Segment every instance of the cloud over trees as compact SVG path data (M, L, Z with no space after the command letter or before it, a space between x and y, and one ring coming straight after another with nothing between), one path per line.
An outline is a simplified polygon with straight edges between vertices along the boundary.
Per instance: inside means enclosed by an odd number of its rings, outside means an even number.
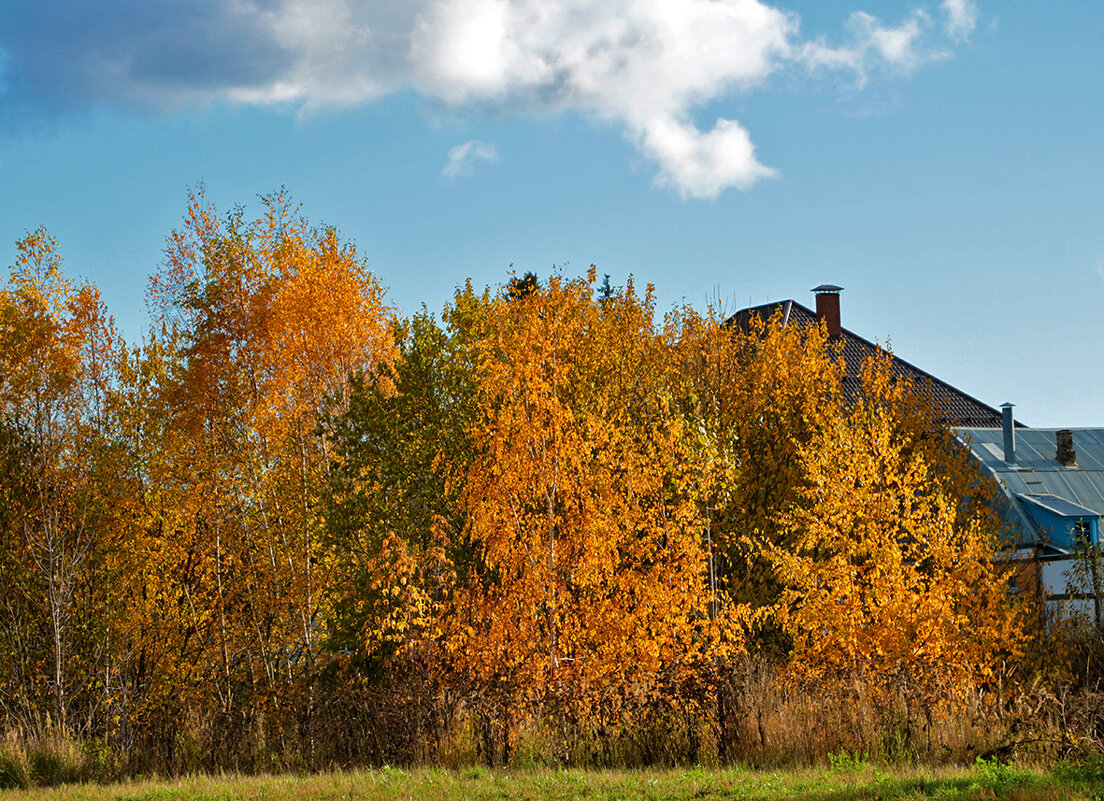
M965 40L976 25L978 10L969 0L945 0L937 10L916 9L895 24L858 11L846 21L843 43L802 37L799 15L757 0L600 0L200 0L110 0L93 6L76 0L46 0L0 11L0 87L9 110L20 105L62 110L109 105L164 112L216 103L284 106L306 112L364 104L393 92L412 89L449 107L491 107L507 113L544 114L577 111L615 126L658 168L655 181L687 197L712 198L730 187L745 189L776 172L759 161L750 132L735 118L696 119L701 108L714 101L764 88L775 73L803 75L826 70L848 74L860 85L879 67L906 73L931 60L948 57L952 46Z

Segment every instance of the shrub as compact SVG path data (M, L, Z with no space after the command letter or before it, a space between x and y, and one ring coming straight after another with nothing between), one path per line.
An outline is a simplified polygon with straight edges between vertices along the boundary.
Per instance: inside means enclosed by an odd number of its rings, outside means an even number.
M7 736L0 744L0 790L16 788L27 788L31 782L31 774L26 752L21 741L15 737Z

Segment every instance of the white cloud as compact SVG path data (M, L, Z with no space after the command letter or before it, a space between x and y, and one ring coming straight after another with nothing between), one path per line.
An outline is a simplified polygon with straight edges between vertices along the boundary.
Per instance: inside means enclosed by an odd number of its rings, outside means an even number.
M851 18L851 24L858 32L857 38L867 47L874 51L888 64L909 69L915 68L918 64L931 56L917 50L917 43L923 29L930 25L930 18L919 10L898 27L888 28L882 25L877 18L863 12L855 12Z
M800 53L800 60L810 67L853 71L861 86L866 83L868 69L878 65L898 71L909 72L927 62L946 58L949 54L945 49L932 45L926 38L932 27L931 17L922 10L916 10L897 26L887 27L879 19L865 12L853 12L846 23L851 40L841 47L830 47L821 39L803 44Z
M718 119L710 133L700 132L690 121L691 108L734 89L755 87L785 63L797 25L796 18L754 0L679 0L641 0L598 3L575 0L439 0L426 8L418 23L412 41L417 86L427 94L455 104L471 100L525 103L550 110L579 109L623 126L630 139L661 168L656 183L673 187L685 197L712 197L730 186L745 188L774 171L759 163L747 132L734 120Z
M475 161L497 162L498 158L497 148L492 144L488 144L477 140L470 140L450 149L447 162L442 171L443 176L451 179L460 176L470 175L473 171Z
M775 176L776 171L760 164L755 157L754 148L747 131L735 121L720 119L712 131L703 134L690 124L660 117L642 130L637 136L638 145L643 152L659 164L660 172L656 177L656 184L673 187L683 198L714 198L730 186L745 190L761 178Z
M967 40L976 26L979 13L976 4L970 0L943 0L940 6L946 17L944 25L945 34L956 42L962 42Z
M729 188L745 189L776 172L759 161L749 132L736 120L722 117L696 122L696 112L713 101L762 88L778 72L846 71L862 86L876 67L900 74L948 54L947 43L964 40L976 22L977 10L971 0L943 0L942 37L927 12L916 10L894 26L861 11L850 15L843 44L801 38L798 16L759 0L191 0L104 0L117 14L92 14L85 0L39 0L41 12L0 11L0 51L9 48L20 85L85 103L135 103L167 109L185 103L225 101L248 104L289 104L307 111L369 102L389 93L411 88L452 108L475 104L508 113L556 113L572 109L616 126L659 169L655 181L687 197L713 197ZM473 149L457 162L456 174L480 155Z

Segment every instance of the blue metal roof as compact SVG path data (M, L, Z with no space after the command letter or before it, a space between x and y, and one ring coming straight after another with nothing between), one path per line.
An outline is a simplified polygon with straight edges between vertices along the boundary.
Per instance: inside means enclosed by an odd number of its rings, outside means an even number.
M1069 501L1058 496L1048 494L1038 495L1018 494L1017 498L1032 505L1036 505L1054 514L1064 517L1076 518L1091 517L1097 517L1101 514L1088 508Z
M1001 428L955 428L957 437L967 445L986 473L996 479L1012 508L1011 521L1021 527L1023 542L1030 542L1036 527L1024 501L1037 504L1063 517L1104 516L1104 429L1071 429L1077 464L1066 466L1056 460L1058 429L1017 428L1015 432L1016 444L1016 461L1011 463L1004 461L1003 432Z

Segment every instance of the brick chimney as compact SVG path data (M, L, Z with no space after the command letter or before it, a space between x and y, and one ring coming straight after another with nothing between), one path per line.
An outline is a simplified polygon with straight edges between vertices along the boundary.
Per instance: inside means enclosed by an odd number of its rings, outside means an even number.
M836 337L840 335L841 331L839 293L844 288L829 284L823 284L810 291L815 292L816 302L816 316L819 321L824 321L829 337Z
M1057 446L1056 458L1058 462L1064 466L1076 466L1076 454L1073 443L1073 435L1071 430L1060 430L1056 432Z

